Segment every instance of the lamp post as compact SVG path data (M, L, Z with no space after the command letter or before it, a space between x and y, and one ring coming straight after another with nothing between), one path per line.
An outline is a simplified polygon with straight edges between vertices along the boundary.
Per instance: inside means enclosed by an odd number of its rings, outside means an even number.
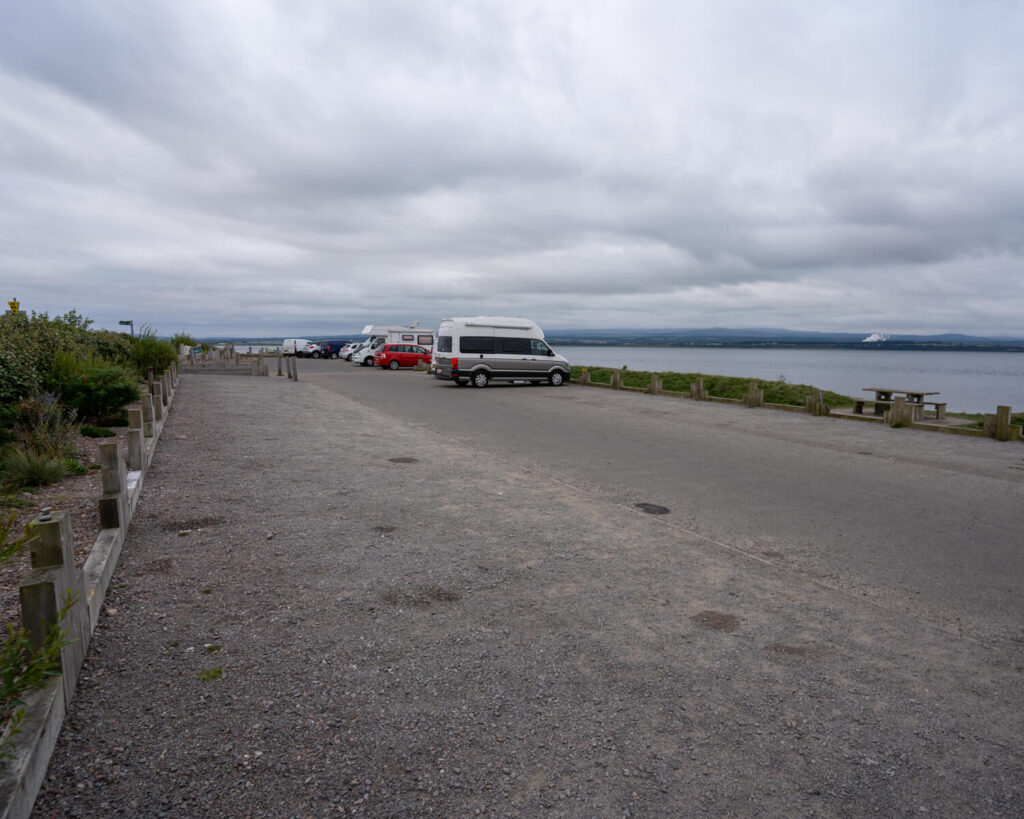
M133 320L123 320L118 322L120 326L121 325L126 325L130 326L131 339L134 340L134 327Z

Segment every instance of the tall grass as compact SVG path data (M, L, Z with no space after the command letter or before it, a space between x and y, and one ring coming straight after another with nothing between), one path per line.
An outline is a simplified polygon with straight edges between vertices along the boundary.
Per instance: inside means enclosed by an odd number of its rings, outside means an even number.
M0 482L5 486L14 488L42 486L54 483L62 479L68 470L64 461L44 453L14 448L7 451L0 459Z
M810 385L792 384L784 380L768 381L757 379L693 373L660 372L663 391L690 394L691 386L698 378L702 378L705 390L713 397L741 399L747 394L749 382L754 381L763 390L765 402L770 403L797 406L805 406L807 396L811 396L816 388ZM626 369L623 373L623 386L641 389L649 387L652 372ZM844 407L853 406L856 399L829 391L823 391L825 403L833 407ZM610 383L612 374L617 369L604 367L587 367L592 383ZM578 380L584 367L572 366L572 377Z

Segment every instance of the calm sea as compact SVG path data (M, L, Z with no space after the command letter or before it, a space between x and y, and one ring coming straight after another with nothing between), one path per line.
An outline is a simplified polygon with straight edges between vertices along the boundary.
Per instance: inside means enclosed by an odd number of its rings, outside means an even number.
M1009 405L1017 412L1024 411L1024 353L955 352L866 350L743 349L737 348L587 347L559 345L556 350L574 364L594 366L627 367L634 370L688 372L774 380L784 379L790 383L810 385L850 396L861 396L868 387L889 388L940 392L934 399L946 401L949 411L970 412L994 412L998 405Z

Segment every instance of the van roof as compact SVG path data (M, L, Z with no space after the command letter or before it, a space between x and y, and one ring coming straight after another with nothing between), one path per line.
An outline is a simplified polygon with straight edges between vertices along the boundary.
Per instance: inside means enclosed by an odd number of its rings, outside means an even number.
M442 322L459 322L467 326L479 326L498 327L516 329L532 329L537 327L536 323L528 319L517 317L487 316L476 316L474 317L458 317L442 319Z

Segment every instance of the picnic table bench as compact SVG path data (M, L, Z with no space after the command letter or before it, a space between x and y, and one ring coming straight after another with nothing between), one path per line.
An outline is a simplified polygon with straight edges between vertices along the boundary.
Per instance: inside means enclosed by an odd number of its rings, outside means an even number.
M885 388L870 387L863 390L874 393L874 400L869 399L857 400L854 409L855 414L863 414L865 403L873 403L873 411L875 415L880 416L884 415L885 411L893 406L896 396L903 396L906 400L906 406L912 409L914 420L923 420L926 407L934 407L937 421L946 417L946 402L924 400L926 396L939 395L938 391L933 391L898 389L889 387Z

